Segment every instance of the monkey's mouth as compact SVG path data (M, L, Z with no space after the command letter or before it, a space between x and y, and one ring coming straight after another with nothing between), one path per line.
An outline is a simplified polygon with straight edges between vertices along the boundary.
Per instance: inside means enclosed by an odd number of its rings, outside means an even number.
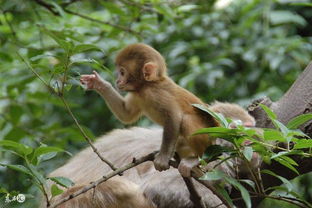
M124 91L125 89L125 85L118 85L117 83L116 88L117 86L118 90L120 90Z
M121 85L118 86L117 84L117 89L120 91L128 92L133 90L127 88L127 86L123 85L119 86Z

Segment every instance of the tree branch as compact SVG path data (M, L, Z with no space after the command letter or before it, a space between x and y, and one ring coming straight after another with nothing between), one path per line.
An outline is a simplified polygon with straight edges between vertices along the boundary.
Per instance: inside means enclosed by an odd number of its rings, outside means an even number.
M31 64L24 59L18 52L17 54L32 72L49 90L51 92L56 95L57 95L58 98L60 98L71 117L74 121L79 130L92 149L102 161L108 165L112 170L116 170L117 168L109 161L102 156L95 147L92 143L91 139L90 139L82 128L78 121L72 112L68 104L65 99L63 94L58 92L45 81L35 70L31 65Z
M124 31L127 32L131 33L139 37L142 35L140 33L133 30L127 27L123 26L108 22L108 21L99 20L88 16L83 14L78 13L67 9L65 7L64 10L65 12L73 15L78 16L84 19L94 22L108 25Z
M100 179L95 181L81 189L70 195L65 197L57 202L50 206L48 207L50 208L54 208L63 203L86 192L91 189L95 188L98 185L117 175L122 173L127 170L136 166L147 161L153 161L157 152L152 152L154 153L151 153L138 159L136 159L134 158L132 163L130 163L104 176Z
M305 68L305 69L286 93L277 102L273 102L268 98L264 98L256 100L248 107L248 110L251 115L255 117L257 126L264 128L271 128L273 127L272 123L264 111L259 105L260 103L268 106L277 116L278 120L285 124L286 124L293 118L302 114L312 112L312 62ZM268 169L289 180L291 180L299 175L277 162L273 161L270 165L262 163L261 169ZM298 165L296 168L301 175L312 171L312 157L305 157L297 155L291 157ZM263 182L264 188L280 185L281 181L275 177L267 174L262 174L261 177ZM301 125L301 129L306 135L312 136L312 121L311 121ZM257 206L263 198L259 198L253 199L252 205ZM239 207L244 203L241 201L236 204ZM230 195L235 196L239 194L234 192L234 193ZM276 149L280 150L281 148Z
M65 12L69 14L75 15L87 20L98 23L108 25L115 28L131 33L139 37L141 37L141 35L140 33L135 31L130 28L120 25L112 23L108 21L99 20L88 16L83 14L78 13L70 10L66 8L69 4L76 2L78 0L73 0L70 2L65 4L65 3L60 5L64 11ZM53 15L58 16L60 16L60 14L58 11L54 10L54 5L48 3L42 0L34 0L37 4L45 8L50 11Z
M59 12L54 10L54 6L42 0L34 0L35 2L48 10L54 15L56 16L60 16L60 13Z

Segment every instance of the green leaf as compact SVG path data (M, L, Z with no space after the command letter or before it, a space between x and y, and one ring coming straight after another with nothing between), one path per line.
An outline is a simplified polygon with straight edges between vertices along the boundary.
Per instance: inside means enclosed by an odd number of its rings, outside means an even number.
M68 52L69 50L73 48L73 43L66 40L66 36L60 31L49 30L46 28L41 26L41 31L48 35L50 37L61 47L66 51Z
M177 8L177 12L188 12L193 10L199 8L198 5L190 4L188 5L184 5L180 6Z
M301 131L302 130L295 129L297 130L289 130L288 135L286 136L294 137L293 140L296 140L296 137L304 137L309 138L309 136Z
M36 148L34 152L34 157L37 157L41 155L53 152L60 152L64 151L63 149L56 147L46 146L43 146Z
M271 120L273 120L277 119L277 117L275 113L268 107L266 105L260 104L259 104L266 113Z
M280 129L280 131L284 134L282 135L287 136L290 131L289 130L284 124L277 120L273 119L272 121L275 126ZM286 136L286 140L288 139Z
M270 22L274 25L281 24L293 24L293 23L297 24L301 26L305 26L307 23L305 19L299 15L296 14L289 11L279 10L281 11L274 10L276 11L271 11L269 15Z
M8 140L3 140L1 141L0 142L0 146L2 146L15 152L19 155L24 156L31 154L33 150L32 148L26 145L19 143Z
M281 191L286 192L286 193L291 195L304 202L309 206L307 207L312 207L312 205L308 202L303 199L301 193L298 193L294 191L288 191L287 187L281 186L272 186L274 187L270 187L265 190L267 191L272 190L277 191L275 190L279 191L278 193ZM275 195L279 195L280 194L275 194Z
M294 146L293 150L294 149L301 149L308 148L312 148L312 139L299 139Z
M284 159L282 158L284 157L278 157L273 159L275 160L275 161L288 168L294 172L299 175L299 173L293 165Z
M297 162L296 162L291 158L285 155L282 155L279 157L286 161L290 164L295 166L299 166ZM288 155L298 154L298 152L296 151L290 151Z
M274 154L271 156L271 159L274 159L281 156L289 154L289 152L287 151L283 151L279 152L276 154L272 153Z
M78 44L80 45L76 45L73 50L73 54L80 53L90 50L97 50L101 51L102 50L98 47L94 45L90 44Z
M271 140L276 141L285 142L286 140L286 139L282 134L280 131L273 129L270 129L266 130L263 132L263 136L266 141L273 141Z
M256 192L255 184L252 180L244 179L240 179L239 182L242 182L249 185L251 187L252 187L255 192Z
M269 170L265 169L266 170L261 170L262 173L268 174L277 178L283 182L283 183L286 187L289 192L292 191L294 187L293 186L291 182L285 178L276 174L273 172Z
M291 129L295 129L299 127L301 125L311 120L312 120L312 115L311 113L309 114L303 114L296 117L289 121L287 125L287 128Z
M125 11L123 11L121 5L115 4L117 3L108 2L100 1L100 2L104 7L105 9L109 10L109 12L116 15L116 14L118 15L122 15L122 16L126 15Z
M231 184L239 190L241 194L247 208L251 208L251 199L249 193L244 186L241 185L236 179L229 177L223 173L221 172L223 174L224 178L227 182ZM220 170L219 173L220 175Z
M13 124L16 125L17 125L20 120L21 116L23 115L24 111L22 107L18 105L14 105L14 104L10 106L9 110L10 112L9 111L10 118Z
M219 193L223 196L225 200L229 203L230 207L234 207L234 206L233 202L228 193L224 188L219 185L217 185L216 188L218 192Z
M209 114L213 117L219 121L222 126L228 128L229 126L229 122L227 120L222 114L218 113L215 112L210 110L207 106L199 104L192 104L192 106Z
M198 178L201 180L206 180L210 181L211 179L211 181L218 180L222 179L222 175L220 175L218 171L213 171L205 173L202 177Z
M31 57L29 60L33 62L44 58L50 57L54 57L54 55L53 54L45 53L46 54L42 54Z
M64 191L61 189L55 184L54 183L51 187L51 193L53 197L54 197L63 193Z
M158 12L171 19L174 18L175 15L174 12L168 5L164 4L155 4L154 7Z
M243 154L248 161L251 161L253 154L253 148L249 146L245 146L243 152Z
M62 187L68 188L74 185L75 183L71 180L69 178L61 177L49 177L49 179L53 181L59 185L64 186Z
M212 127L208 128L205 128L197 130L193 135L204 134L209 134L210 136L217 137L224 139L233 143L235 138L235 137L239 137L238 132L240 130L236 129L229 129L222 127Z
M56 147L42 146L37 148L36 148L33 155L32 159L31 159L34 164L38 165L41 161L53 158L56 154L58 152L63 152L64 150L60 148Z
M229 152L233 151L233 149L228 147L217 145L210 145L205 151L203 157L201 158L207 161L211 161L217 159L218 156L225 152Z
M32 173L35 177L34 176L35 180L36 180L45 186L46 186L46 181L44 175L40 173L37 169L37 167L31 164L30 163L27 167L31 170Z
M199 179L204 180L218 180L223 179L227 182L232 185L240 191L243 199L245 203L247 208L251 208L251 201L250 196L248 192L237 180L233 178L228 176L221 171L215 170L212 171L207 173L204 173L206 174Z
M4 166L10 168L10 169L18 171L26 174L31 176L33 175L25 166L21 165L13 165L0 163L1 166Z
M60 15L60 16L64 17L65 15L63 8L53 1L48 2L51 3Z
M32 164L36 164L37 165L44 161L45 161L49 160L53 158L57 155L57 152L52 152L45 154L41 155L35 159L34 160L32 163Z
M16 127L14 128L12 128L4 137L5 140L12 141L19 141L24 137L28 135L27 132L20 128Z

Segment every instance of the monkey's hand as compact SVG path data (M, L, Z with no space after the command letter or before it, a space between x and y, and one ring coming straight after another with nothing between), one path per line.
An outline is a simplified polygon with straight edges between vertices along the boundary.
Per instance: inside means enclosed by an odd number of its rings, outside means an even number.
M86 87L88 90L92 90L101 91L109 88L111 85L110 83L102 79L99 74L95 71L93 71L93 74L86 75L82 75L80 78L80 82L84 85L86 85Z
M190 177L191 175L191 170L199 164L199 162L198 158L193 158L194 157L190 158L183 158L180 162L178 168L178 169L180 173L183 177Z
M167 155L158 154L154 160L154 163L155 169L159 171L163 171L169 169L169 163L170 157L166 156Z

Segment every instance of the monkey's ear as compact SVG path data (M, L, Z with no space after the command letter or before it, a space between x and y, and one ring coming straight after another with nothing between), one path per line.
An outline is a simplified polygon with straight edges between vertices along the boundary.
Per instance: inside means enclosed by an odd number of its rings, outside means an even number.
M149 63L144 64L143 69L143 76L146 81L156 81L158 78L158 68L157 64L156 64L152 62L147 62Z

